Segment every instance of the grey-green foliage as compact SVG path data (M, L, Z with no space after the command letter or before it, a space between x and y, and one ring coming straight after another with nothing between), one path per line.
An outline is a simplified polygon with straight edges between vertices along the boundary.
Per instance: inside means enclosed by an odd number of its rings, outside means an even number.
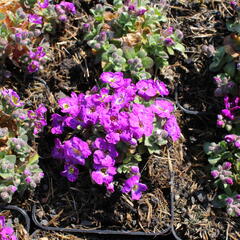
M165 11L161 7L150 4L150 1L138 1L134 11L131 11L127 8L130 6L124 4L118 0L113 6L105 5L98 5L93 9L91 11L95 20L92 27L91 25L91 30L86 32L85 39L97 55L97 60L101 62L103 71L120 71L129 73L134 79L147 79L151 77L153 70L153 66L160 70L169 64L168 59L170 55L175 55L177 51L184 53L185 49L181 43L182 35L181 31L170 28L162 30L162 24L167 21ZM145 9L147 11L143 14L138 14L141 9Z

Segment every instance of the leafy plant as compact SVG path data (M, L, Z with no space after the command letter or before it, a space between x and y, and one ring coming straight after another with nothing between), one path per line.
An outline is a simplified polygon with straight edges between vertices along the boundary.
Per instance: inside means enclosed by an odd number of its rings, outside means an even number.
M22 195L27 188L35 188L43 176L42 172L38 165L38 155L35 150L29 144L34 142L34 134L37 134L46 123L44 116L46 109L44 106L40 106L36 111L28 110L23 109L24 104L20 99L16 92L10 89L5 89L0 92L0 195L3 200L7 202L11 202L13 194L17 191Z
M19 1L13 1L9 2L5 0L0 2L0 60L4 65L6 57L10 58L15 65L26 70L30 73L37 72L49 58L46 53L48 48L49 43L47 42L43 43L46 36L46 34L54 33L54 30L59 23L67 21L67 17L70 13L74 14L76 11L74 6L72 3L63 1L55 5L49 3L49 0L38 1L34 0L29 1L25 0Z
M162 30L162 24L167 21L163 6L151 4L150 1L127 1L115 0L112 5L96 5L95 9L91 10L94 20L93 24L84 24L83 28L86 32L85 39L92 49L93 53L97 55L97 61L100 61L104 71L120 71L129 73L134 79L147 79L151 78L153 70L153 66L160 70L169 64L168 61L169 55L174 55L176 51L184 53L185 49L181 42L183 36L182 32L171 27Z

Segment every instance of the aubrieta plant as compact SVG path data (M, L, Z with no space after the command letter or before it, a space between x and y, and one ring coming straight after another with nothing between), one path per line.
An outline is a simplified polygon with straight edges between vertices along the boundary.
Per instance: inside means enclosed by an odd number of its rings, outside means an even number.
M162 28L163 23L167 21L164 10L165 4L163 0L160 5L153 4L149 1L145 0L114 0L112 6L108 4L105 5L97 4L95 8L91 10L94 20L84 24L82 29L86 32L85 39L92 50L97 56L97 61L100 61L104 71L127 72L133 78L138 80L151 78L153 71L153 66L161 70L163 67L168 65L168 61L169 55L174 55L176 51L184 52L185 50L181 42L183 35L181 31L172 27Z
M218 48L216 52L212 63L210 66L210 70L214 72L224 72L224 74L231 78L236 80L240 78L240 5L239 7L237 1L230 1L230 5L231 7L235 13L235 20L227 23L226 25L228 30L231 34L225 37L224 40L224 46Z
M239 85L240 69L239 56L240 44L238 34L240 33L239 28L240 25L239 20L239 16L240 10L235 1L231 1L231 6L238 14L237 20L233 23L228 23L228 29L235 33L225 38L224 42L225 46L218 49L214 58L214 62L211 64L210 69L221 73L214 77L214 81L217 86L215 93L215 97L222 97L224 100L224 106L217 118L217 127L224 128L228 131L228 134L224 136L224 140L218 143L205 143L205 151L209 156L209 161L212 166L211 175L215 179L215 183L222 189L224 193L218 196L219 206L226 207L229 215L234 216L240 216L240 123L239 121L240 117L239 112L240 106Z
M39 183L44 174L38 166L38 156L34 149L30 146L34 143L34 136L40 132L43 126L47 124L44 116L47 109L42 105L34 111L24 109L24 104L20 99L17 93L11 89L4 89L0 91L0 196L3 201L11 202L13 194L18 191L20 195L28 188L33 190Z
M0 60L3 65L7 57L17 66L24 69L29 73L33 73L38 71L48 59L47 55L47 51L49 43L46 40L46 34L50 33L52 34L56 28L57 24L67 21L69 14L75 14L76 12L75 6L69 2L63 1L55 5L48 0L30 0L12 1L10 2L5 0L0 2Z
M95 87L90 91L85 94L80 94L72 93L70 97L63 98L58 101L62 114L53 113L52 118L52 127L51 132L60 136L55 139L55 144L52 154L53 158L60 159L64 162L64 169L61 174L66 177L69 181L73 182L78 179L79 171L79 166L84 166L90 170L92 181L97 184L105 186L108 192L114 192L114 186L123 193L130 193L132 199L136 200L140 199L142 192L147 190L147 186L139 181L141 176L138 164L142 159L141 154L148 151L150 154L155 153L161 154L161 145L166 144L170 140L177 141L181 134L174 112L174 106L172 102L164 98L169 93L164 83L158 80L141 80L135 85L130 78L124 78L123 72L105 72L101 74L100 79L103 84L102 88Z
M14 232L14 229L12 227L8 226L5 225L5 218L4 216L0 216L0 239L3 240L17 240L17 238Z

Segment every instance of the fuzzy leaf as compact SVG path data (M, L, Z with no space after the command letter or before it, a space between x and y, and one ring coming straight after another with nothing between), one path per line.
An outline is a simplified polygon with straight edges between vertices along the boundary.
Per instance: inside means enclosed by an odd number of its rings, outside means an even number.
M135 48L128 47L124 47L123 50L124 55L126 58L127 59L132 59L136 57L136 53L134 49Z
M152 59L153 58L148 57L144 57L142 60L142 65L143 63L144 68L149 69L153 67L154 63Z
M15 164L16 162L16 155L6 155L4 159L5 159L9 162Z
M143 58L147 56L147 53L143 48L139 50L137 54L137 55L139 58Z

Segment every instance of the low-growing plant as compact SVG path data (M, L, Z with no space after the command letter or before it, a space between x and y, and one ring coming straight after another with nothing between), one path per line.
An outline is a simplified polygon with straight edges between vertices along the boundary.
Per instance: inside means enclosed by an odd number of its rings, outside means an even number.
M55 144L52 154L53 158L60 159L64 161L64 169L61 174L66 177L69 181L73 182L77 180L79 173L78 165L84 166L90 170L92 181L100 185L105 185L109 193L113 192L115 186L123 193L130 193L133 200L139 200L142 192L147 190L147 185L140 183L140 173L138 163L142 161L142 155L144 152L161 154L161 146L165 144L171 139L175 141L179 139L181 133L174 113L174 105L170 100L163 98L169 94L169 92L164 83L158 80L141 80L135 85L130 78L125 78L121 72L105 72L101 74L100 79L104 85L101 87L95 87L90 91L80 94L72 93L70 97L66 97L59 100L58 103L61 108L61 115L56 113L52 114L52 127L51 132L60 136L55 139ZM124 181L123 182L123 178L128 178Z
M31 147L34 142L34 135L39 133L41 131L42 127L46 125L46 121L43 114L46 112L46 108L42 105L35 111L23 109L24 104L20 99L17 93L11 89L5 89L0 91L0 196L5 202L10 202L14 193L17 191L22 195L27 188L34 189L40 181L43 176L43 173L38 165L38 155L35 150Z
M239 87L240 67L239 59L240 53L240 42L239 40L240 28L239 18L240 10L235 1L231 1L231 5L238 15L235 21L227 24L228 30L234 32L234 33L224 38L224 46L219 48L216 52L214 57L213 62L210 66L210 70L221 73L213 78L217 86L215 93L215 97L223 97L224 101L224 106L217 118L217 127L224 128L230 133L225 135L224 139L218 143L206 143L204 147L209 157L209 162L212 166L211 175L215 180L215 184L221 188L224 193L217 196L218 207L227 207L227 212L232 216L240 216L240 138L239 112L240 106Z
M0 58L1 64L5 64L5 59L8 58L17 66L26 70L30 73L37 72L48 59L47 52L49 44L46 40L47 38L46 34L54 34L57 24L67 21L68 15L76 12L74 5L72 3L63 1L55 5L46 0L40 1L34 0L8 1L4 0L0 2Z
M235 11L236 15L236 16L234 21L230 21L226 24L228 31L232 33L224 38L224 46L218 48L216 52L212 63L210 66L210 70L214 72L223 72L233 79L237 80L240 76L240 8L238 5L237 1L230 1L231 8Z
M114 0L112 6L108 4L105 5L97 4L95 8L91 10L94 20L87 23L83 24L83 30L86 31L85 39L92 50L97 56L97 61L100 61L104 71L127 72L133 79L147 79L151 78L153 71L153 65L157 69L161 69L169 64L168 61L169 55L175 55L175 51L184 53L185 49L181 42L183 35L181 31L171 27L163 29L162 24L167 21L164 9L165 4L163 2L159 4L153 4L147 0L129 0L125 1L119 0Z

